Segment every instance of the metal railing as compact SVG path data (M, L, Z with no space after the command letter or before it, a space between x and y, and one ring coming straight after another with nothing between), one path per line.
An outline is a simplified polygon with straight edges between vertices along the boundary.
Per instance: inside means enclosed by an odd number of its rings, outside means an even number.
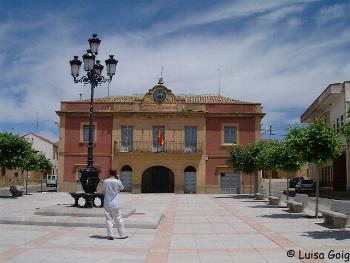
M160 152L171 153L181 153L196 154L201 153L202 149L201 144L187 145L182 142L177 142L167 141L163 143L163 145L158 144L151 141L135 141L131 144L126 144L120 141L116 141L114 145L114 151L119 153L124 152L152 152L156 153Z

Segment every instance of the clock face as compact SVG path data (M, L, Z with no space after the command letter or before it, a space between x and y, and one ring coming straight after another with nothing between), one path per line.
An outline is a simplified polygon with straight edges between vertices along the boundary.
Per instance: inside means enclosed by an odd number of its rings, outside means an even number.
M156 102L164 102L166 98L166 92L162 89L156 89L153 93L153 97Z

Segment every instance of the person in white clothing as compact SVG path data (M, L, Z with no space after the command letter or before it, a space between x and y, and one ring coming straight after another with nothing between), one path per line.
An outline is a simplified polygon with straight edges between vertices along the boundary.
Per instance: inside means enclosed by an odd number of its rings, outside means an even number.
M119 197L120 190L124 190L124 187L119 179L117 170L111 169L109 173L110 177L103 181L104 204L106 220L107 231L108 239L113 241L114 237L114 222L116 223L117 227L120 237L120 239L125 239L129 237L124 234L124 226L122 217L120 209L120 195Z

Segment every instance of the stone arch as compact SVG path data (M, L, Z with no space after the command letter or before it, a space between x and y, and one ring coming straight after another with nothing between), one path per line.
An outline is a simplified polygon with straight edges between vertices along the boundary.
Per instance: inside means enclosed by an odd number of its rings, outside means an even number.
M124 187L124 192L132 192L132 182L133 170L131 166L129 165L123 165L120 170L120 179Z
M197 170L194 166L188 165L184 170L184 193L196 193L196 182Z
M174 172L170 169L168 167L164 166L156 165L158 166L152 166L148 168L143 172L142 177L141 192L144 193L173 193L174 191L175 181L175 177Z

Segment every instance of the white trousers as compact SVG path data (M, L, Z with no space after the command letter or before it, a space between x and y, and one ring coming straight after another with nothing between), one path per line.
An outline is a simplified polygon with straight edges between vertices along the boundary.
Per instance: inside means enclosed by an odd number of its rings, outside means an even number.
M119 208L113 209L106 209L105 207L105 211L107 230L107 235L110 237L114 237L114 223L116 224L120 237L124 237L125 235L124 230L124 226L122 217L121 212Z

